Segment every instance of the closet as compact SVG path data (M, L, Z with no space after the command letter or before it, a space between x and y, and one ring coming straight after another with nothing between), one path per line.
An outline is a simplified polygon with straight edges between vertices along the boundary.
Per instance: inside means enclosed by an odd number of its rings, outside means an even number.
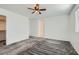
M6 46L6 16L0 15L0 47L4 46L5 44Z

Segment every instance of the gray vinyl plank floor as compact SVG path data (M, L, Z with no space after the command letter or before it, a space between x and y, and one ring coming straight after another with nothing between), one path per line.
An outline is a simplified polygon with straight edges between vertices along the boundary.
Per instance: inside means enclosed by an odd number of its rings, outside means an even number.
M51 40L47 39L46 40L38 43L38 44L27 50L20 52L19 55L77 55L77 53L70 43L71 42L65 41L58 41L56 40L57 41L53 40L49 39Z
M1 48L0 49L0 55L78 55L78 54L73 47L69 41L65 41L52 39L42 38L37 38L39 37L35 38L31 38L17 42L7 46L5 46Z

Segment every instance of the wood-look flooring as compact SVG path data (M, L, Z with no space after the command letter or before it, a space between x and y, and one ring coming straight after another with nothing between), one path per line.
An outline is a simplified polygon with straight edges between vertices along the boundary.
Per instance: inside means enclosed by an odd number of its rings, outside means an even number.
M23 40L19 42L14 43L10 45L0 48L0 55L78 55L78 54L73 47L69 41L64 41L52 39L42 38L28 38L30 39Z
M40 42L36 45L29 49L19 53L19 55L77 55L77 53L70 43L70 42L65 41L61 41L55 40L47 39L44 41Z

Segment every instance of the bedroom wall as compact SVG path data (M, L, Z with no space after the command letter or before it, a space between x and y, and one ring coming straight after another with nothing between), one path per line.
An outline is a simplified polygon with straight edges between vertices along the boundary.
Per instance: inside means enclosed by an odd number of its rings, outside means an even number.
M47 18L43 18L44 22L45 20L45 24L44 37L47 38L56 39L60 40L64 40L69 41L69 37L68 32L69 34L68 30L69 32L69 18L68 17L70 16L64 15L58 15L60 16L55 16ZM30 29L31 32L30 33L31 36L37 36L38 31L37 31L39 27L38 28L38 23L41 18L39 19L32 20L31 18L30 23L31 24L30 27L31 31Z
M20 40L28 39L29 33L29 21L27 17L23 16L13 12L0 8L0 15L2 15L6 16L6 44L8 45L15 42L22 41Z
M30 22L30 36L37 36L38 28L38 19L30 19L29 24Z
M69 22L69 19L67 15L59 15L61 16L56 16L48 18L45 19L45 37L48 38L54 39L61 40L69 41L69 37L68 34L69 30L69 26L67 25L69 25L68 20Z
M79 9L79 5L76 5L72 11L70 15L70 22L69 20L70 24L69 27L70 25L69 29L70 27L70 41L75 49L78 53L79 55L79 32L75 32L75 27L76 29L75 24L76 24L75 21L76 20L75 17L75 12L78 7Z

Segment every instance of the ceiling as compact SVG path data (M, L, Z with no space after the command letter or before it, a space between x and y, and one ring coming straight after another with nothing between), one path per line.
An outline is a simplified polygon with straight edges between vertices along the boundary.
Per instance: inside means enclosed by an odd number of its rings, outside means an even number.
M42 4L41 3L40 8L46 8L48 10L44 11L41 11L42 14L40 15L35 14L31 14L32 10L29 10L26 8L31 7L29 8L33 7L33 4L0 4L0 8L3 8L16 13L23 15L30 18L34 18L45 17L50 17L60 15L68 14L72 8L73 6L73 4Z

